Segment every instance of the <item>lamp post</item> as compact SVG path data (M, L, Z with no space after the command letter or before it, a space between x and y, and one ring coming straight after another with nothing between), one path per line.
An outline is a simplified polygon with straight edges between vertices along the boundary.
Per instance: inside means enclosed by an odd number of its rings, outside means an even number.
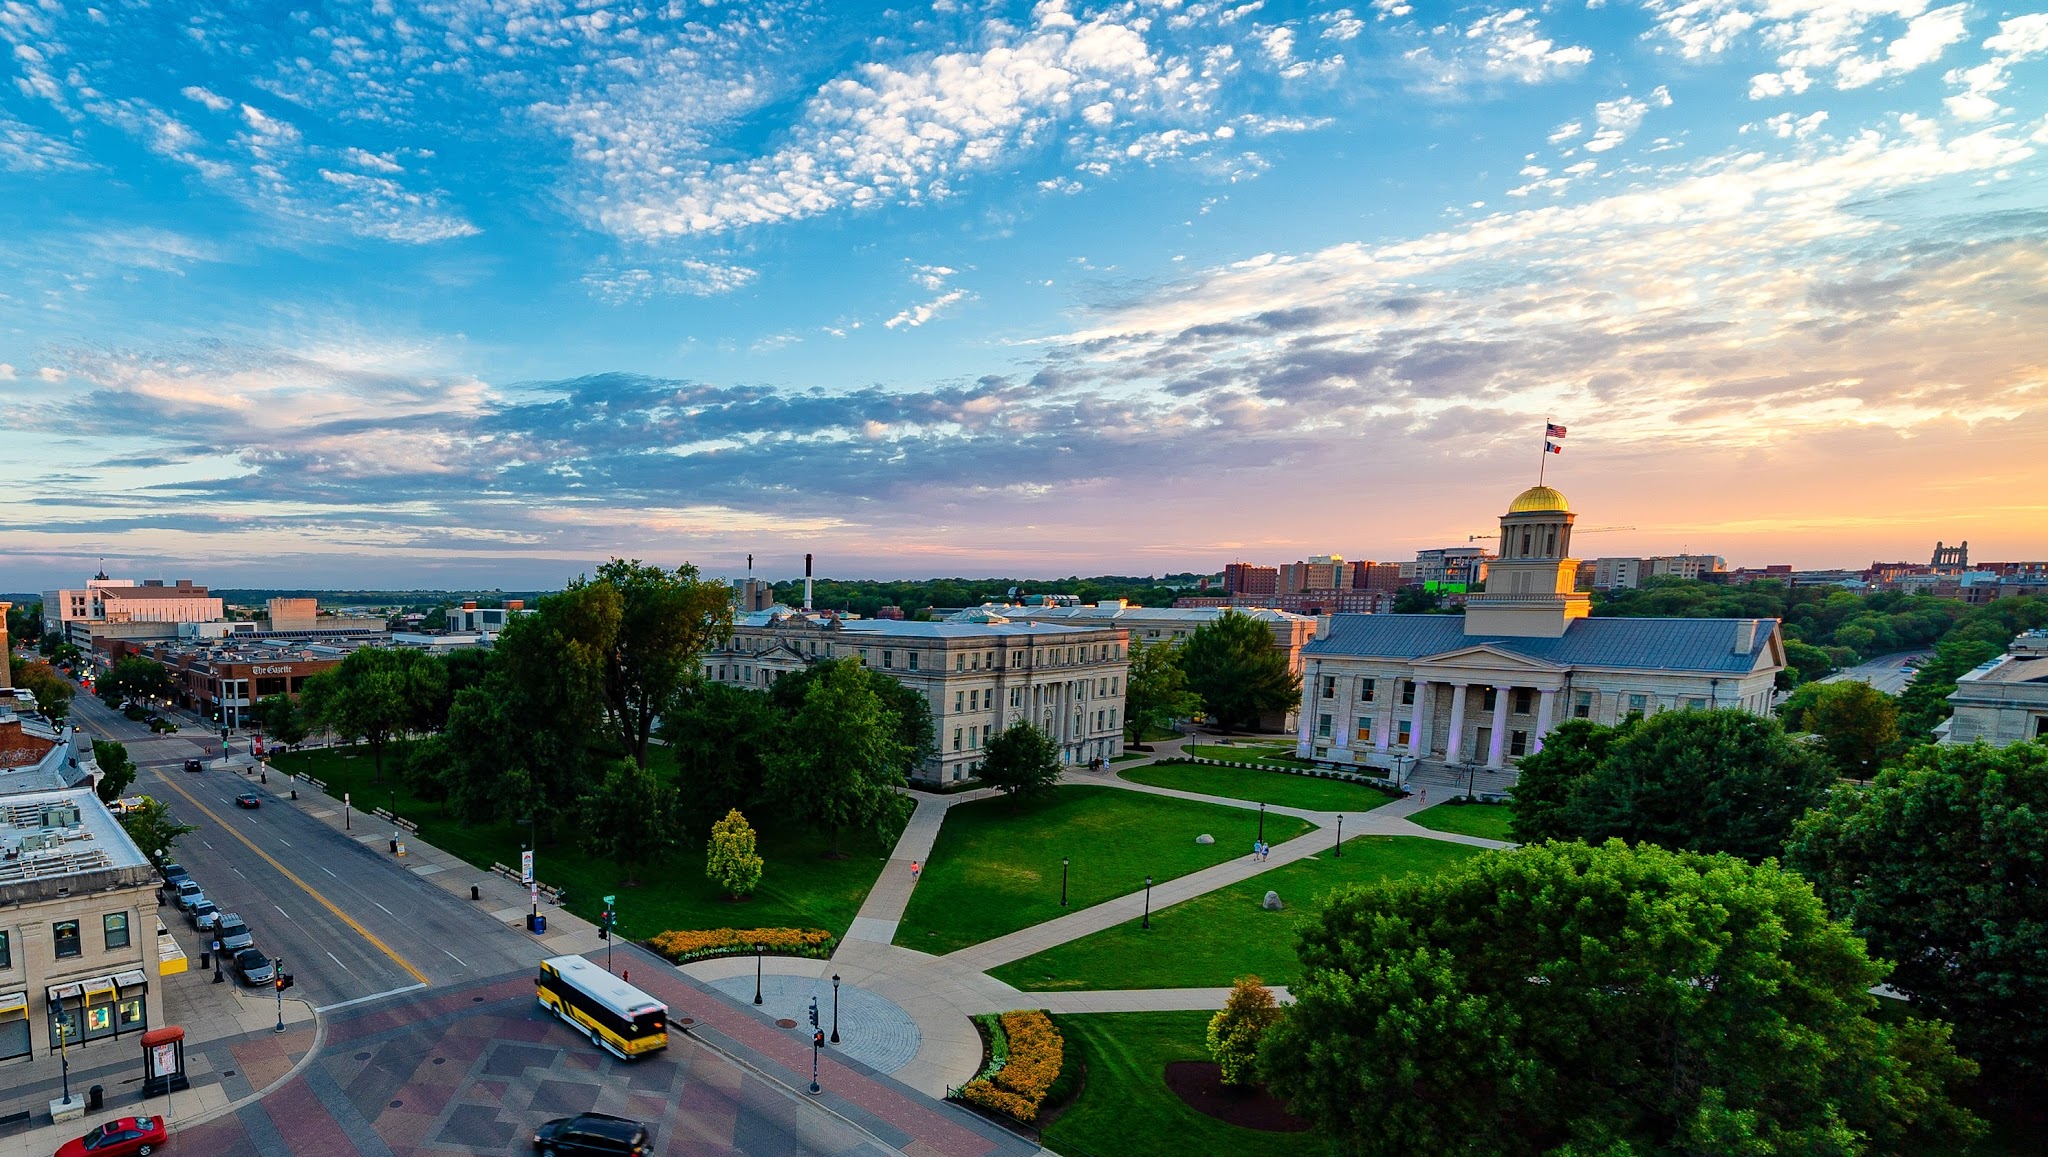
M1263 823L1266 811L1266 804L1261 801L1259 809L1258 834L1257 838L1260 843L1263 843Z
M1333 852L1333 858L1341 858L1342 838L1342 829L1343 817L1341 813L1337 815L1337 824L1336 843Z
M1149 894L1152 883L1152 877L1148 875L1145 881L1144 912L1141 927L1149 930Z
M753 1001L757 1007L764 1003L762 993L762 959L763 945L757 941L754 945L757 961L757 983Z
M1068 881L1070 861L1068 857L1062 857L1062 888L1060 904L1064 909L1068 904Z
M832 978L833 988L833 1009L832 1030L829 1041L834 1044L839 1044L841 1040L838 1027L839 1019L839 991L841 980L840 976L835 973Z
M72 1101L68 1083L68 1047L69 1025L63 1005L63 998L60 993L56 998L57 1018L62 1075L64 1105L68 1107Z
M224 979L221 966L222 942L217 935L212 941L213 949L212 954L214 969L213 983L222 983Z

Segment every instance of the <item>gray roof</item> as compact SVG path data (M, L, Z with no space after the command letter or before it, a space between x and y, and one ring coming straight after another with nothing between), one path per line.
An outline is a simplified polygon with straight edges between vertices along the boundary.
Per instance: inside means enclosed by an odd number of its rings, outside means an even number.
M862 634L907 638L973 639L997 636L1035 636L1043 638L1069 637L1090 630L1113 629L1115 624L1090 625L1086 627L1024 622L986 623L870 619L842 622L841 631L845 634Z
M1481 644L1556 666L1740 674L1755 670L1777 627L1776 620L1596 617L1573 620L1561 638L1533 638L1466 634L1462 615L1333 614L1328 632L1303 646L1303 654L1414 660ZM1739 626L1755 623L1754 640L1745 652L1734 651Z

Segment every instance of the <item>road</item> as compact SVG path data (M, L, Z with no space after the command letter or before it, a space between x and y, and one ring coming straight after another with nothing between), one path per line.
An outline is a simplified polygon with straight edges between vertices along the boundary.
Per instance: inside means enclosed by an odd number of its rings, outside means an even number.
M1914 676L1914 668L1932 652L1921 650L1882 656L1861 664L1835 672L1821 681L1828 682L1851 680L1863 682L1886 694L1896 696L1903 692Z

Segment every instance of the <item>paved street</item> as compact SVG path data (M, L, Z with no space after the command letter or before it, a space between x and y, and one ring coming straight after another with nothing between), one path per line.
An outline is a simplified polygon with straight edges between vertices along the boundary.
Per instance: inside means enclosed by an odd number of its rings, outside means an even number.
M1863 682L1886 694L1900 695L1911 681L1915 673L1907 664L1917 665L1932 652L1921 650L1883 656L1853 667L1846 668L1824 678L1823 683L1850 680Z

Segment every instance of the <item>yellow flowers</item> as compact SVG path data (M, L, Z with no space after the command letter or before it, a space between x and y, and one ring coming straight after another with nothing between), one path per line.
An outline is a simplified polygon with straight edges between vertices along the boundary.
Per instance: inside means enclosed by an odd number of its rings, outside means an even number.
M657 934L648 942L655 950L676 963L684 963L713 956L754 952L757 943L767 953L818 958L829 957L836 943L836 937L828 931L820 929L757 928L748 929L671 930Z
M1064 1040L1043 1011L1021 1011L1004 1014L999 1021L1007 1043L1007 1061L999 1071L986 1078L976 1078L960 1090L961 1098L1026 1122L1034 1120L1045 1097L1059 1077L1064 1061Z

